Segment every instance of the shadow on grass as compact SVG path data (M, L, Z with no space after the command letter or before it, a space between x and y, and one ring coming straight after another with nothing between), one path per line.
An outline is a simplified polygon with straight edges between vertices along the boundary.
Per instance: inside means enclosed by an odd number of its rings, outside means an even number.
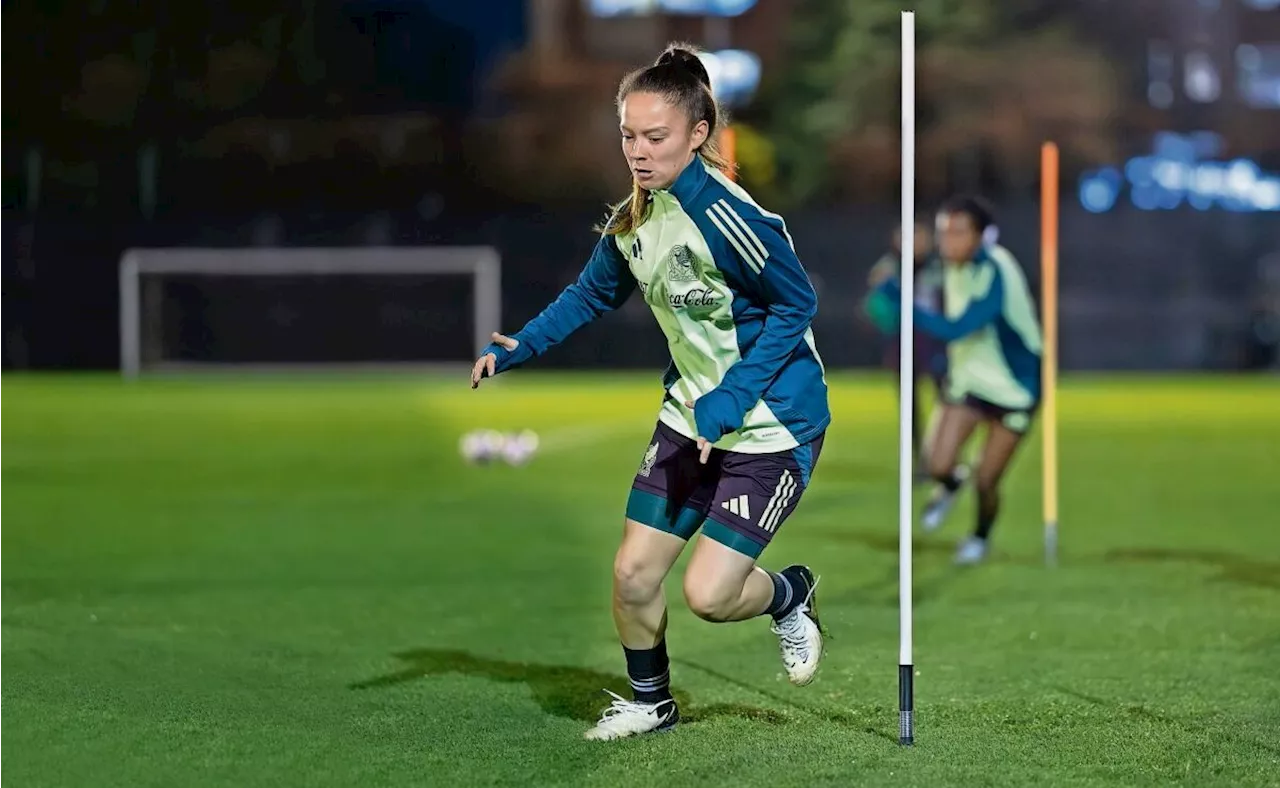
M866 723L865 719L849 713L829 708L813 707L799 703L782 695L746 682L697 663L675 657L672 662L697 671L743 690L768 698L778 704L791 708L809 716L871 736L886 740L896 745L898 741L895 726L893 734L878 729ZM887 708L874 707L868 712L898 721L897 711Z
M1196 735L1205 733L1204 729L1186 721L1150 710L1140 704L1124 703L1095 696L1060 685L1055 685L1050 688L1065 695L1100 707L1110 709L1131 717L1143 719L1180 729L1189 734ZM1271 744L1260 742L1250 738L1228 734L1226 735L1239 743L1255 747L1280 757L1280 747Z
M1280 563L1257 560L1217 551L1183 550L1156 548L1134 548L1108 551L1102 559L1108 563L1196 563L1219 570L1215 580L1263 587L1280 590Z
M854 600L892 607L898 606L898 589L899 571L897 563L898 538L896 533L886 534L861 531L842 531L823 534L830 540L848 543L852 542L874 551L893 557L893 561L882 575L874 577L854 586L835 598L836 603ZM913 604L917 607L926 605L940 597L947 587L972 568L956 566L950 562L954 545L947 542L913 539L913 559L917 568L913 586ZM992 560L1021 563L998 557ZM935 571L928 568L940 564L944 564Z
M875 532L855 530L827 531L823 535L835 541L852 542L877 552L897 555L899 548L899 535L896 528L891 531ZM912 538L912 550L914 555L931 556L950 556L956 547L952 542L937 540L925 540L918 538Z
M856 543L871 550L896 556L899 549L899 536L896 529L889 531L879 531L875 532L851 530L825 533L824 535L833 540ZM942 537L927 539L913 538L912 545L913 555L929 558L936 557L945 557L949 564L957 544L957 540L950 540ZM1043 559L1004 554L1000 552L998 543L994 543L993 550L988 561L993 563L1023 566L1043 566Z
M608 689L629 698L629 683L624 677L583 668L503 661L478 656L459 650L435 649L414 649L393 655L404 665L400 670L348 685L348 689L363 690L389 687L428 677L455 674L502 682L527 684L539 706L546 714L591 723L597 721L608 700L602 689ZM778 711L733 703L697 704L678 688L672 691L680 707L682 722L697 722L719 717L732 717L775 725L786 723L789 719Z
M1099 557L1102 564L1123 564L1196 563L1219 571L1212 580L1280 590L1280 562L1252 559L1221 551L1156 548L1113 549ZM899 548L897 532L826 531L823 536L834 541L855 543L873 551L896 556ZM927 561L949 555L955 546L945 541L914 538L912 542L913 554ZM917 602L923 602L935 589L948 583L966 569L960 568L933 576L917 585ZM1033 567L1043 566L1043 558L1037 557L1001 555L997 549L989 559L995 563ZM897 580L895 568L882 579L869 581L857 590L868 591ZM1076 564L1099 562L1098 557L1082 556L1069 562Z

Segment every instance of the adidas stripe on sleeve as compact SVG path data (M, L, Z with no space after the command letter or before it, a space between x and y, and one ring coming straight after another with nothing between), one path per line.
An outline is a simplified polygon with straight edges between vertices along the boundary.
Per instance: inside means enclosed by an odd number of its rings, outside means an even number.
M767 310L764 328L759 338L741 360L728 370L719 388L733 394L735 404L745 411L758 402L771 382L804 339L816 312L817 298L810 279L798 260L780 218L762 212L749 203L728 197L713 201L702 215L701 228L719 268L730 285L749 294Z

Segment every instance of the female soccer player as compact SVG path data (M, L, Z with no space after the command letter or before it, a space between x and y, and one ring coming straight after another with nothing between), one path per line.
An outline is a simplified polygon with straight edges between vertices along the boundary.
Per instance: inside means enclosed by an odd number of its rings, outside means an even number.
M913 399L912 430L912 450L918 458L917 481L929 481L928 459L941 412L937 403L941 401L946 370L946 343L918 329L914 333L913 383L916 395ZM900 344L898 326L899 311L896 302L890 303L878 287L891 279L900 281L901 263L901 226L895 226L891 242L891 249L874 264L868 275L869 293L863 304L863 311L880 332L884 340L883 367L896 372L899 368ZM924 218L918 220L914 228L915 298L917 303L938 312L942 307L943 269L941 261L933 250L933 235ZM932 381L935 404L929 413L927 425L923 424L919 382L926 378ZM894 375L895 392L901 397L899 376Z
M632 701L617 696L586 739L610 739L672 728L679 716L670 690L663 581L690 538L702 529L684 576L683 593L693 613L710 622L730 622L770 615L790 682L801 686L814 679L824 644L813 597L816 580L808 567L795 565L774 574L756 566L756 560L794 509L809 483L830 420L824 371L809 327L816 310L816 292L795 253L781 217L767 212L724 174L714 135L721 120L706 70L692 48L673 44L651 65L625 76L617 94L622 149L633 177L632 195L614 209L583 272L551 305L511 337L496 334L473 368L472 385L535 358L593 319L622 305L637 287L668 340L671 355L656 429L643 455L627 502L623 537L614 562L613 612L633 692Z
M999 511L1001 478L1029 426L1039 401L1042 340L1034 303L1020 265L1005 248L982 240L994 222L990 210L976 198L958 197L947 201L938 212L936 225L939 250L946 264L944 314L914 306L915 327L949 343L946 401L930 459L930 472L938 485L921 518L926 531L940 527L967 475L956 463L961 450L980 422L988 424L988 434L976 469L977 517L973 535L961 543L955 559L960 564L980 563L987 555L989 538ZM881 285L896 303L901 301L896 281Z

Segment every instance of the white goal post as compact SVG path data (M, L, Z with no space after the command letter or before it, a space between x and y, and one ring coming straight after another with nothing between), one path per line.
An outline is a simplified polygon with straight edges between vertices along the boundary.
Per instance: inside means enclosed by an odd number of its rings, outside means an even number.
M452 275L473 277L473 342L476 353L489 343L490 334L501 326L501 265L499 253L494 247L428 247L275 248L265 249L158 248L126 250L119 265L120 313L119 329L121 373L126 377L136 377L144 370L144 278L173 275L224 277L425 275ZM292 366L287 363L268 365L280 370Z

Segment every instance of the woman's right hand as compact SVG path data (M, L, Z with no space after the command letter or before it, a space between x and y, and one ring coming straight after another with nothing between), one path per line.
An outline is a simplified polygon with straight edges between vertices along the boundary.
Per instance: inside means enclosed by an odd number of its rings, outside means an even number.
M497 357L495 353L489 352L481 355L474 364L471 379L471 385L473 389L477 388L481 379L494 376ZM519 345L519 341L507 336L494 332L491 337L492 343L509 352L514 351Z

